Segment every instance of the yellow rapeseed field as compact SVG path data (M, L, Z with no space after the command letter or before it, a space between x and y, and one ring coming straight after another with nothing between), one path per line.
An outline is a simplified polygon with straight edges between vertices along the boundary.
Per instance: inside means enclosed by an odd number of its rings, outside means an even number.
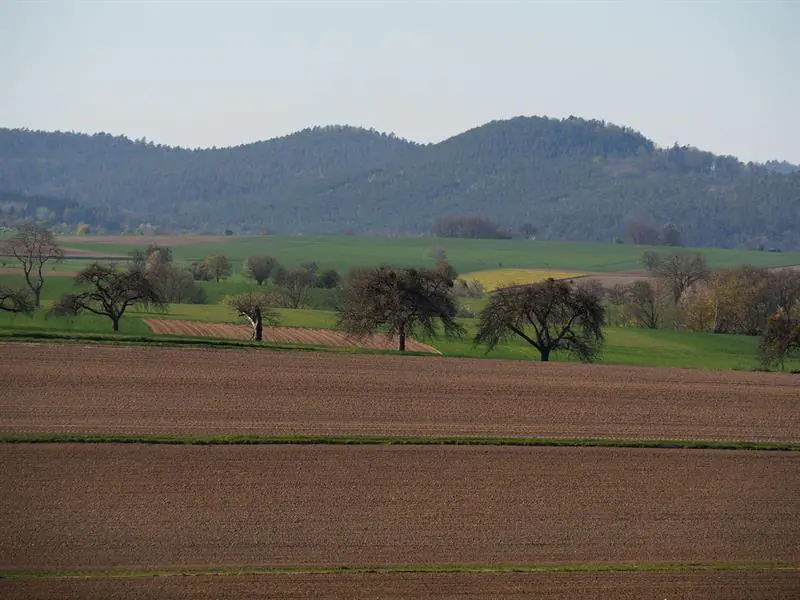
M495 269L468 273L458 276L466 281L477 280L483 285L486 291L492 291L498 288L539 282L551 277L556 280L580 277L584 273L536 269L509 268L505 269Z

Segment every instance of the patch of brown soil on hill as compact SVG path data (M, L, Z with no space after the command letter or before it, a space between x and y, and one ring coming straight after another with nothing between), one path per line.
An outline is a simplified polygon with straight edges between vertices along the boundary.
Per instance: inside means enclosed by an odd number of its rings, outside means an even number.
M268 342L317 345L357 348L384 349L396 350L398 343L397 338L378 334L360 337L349 335L344 332L327 329L297 328L288 327L265 327L263 331L263 341ZM202 322L167 319L143 319L154 333L189 336L248 340L252 339L252 328L244 325ZM406 346L407 350L413 352L439 353L435 348L407 338Z

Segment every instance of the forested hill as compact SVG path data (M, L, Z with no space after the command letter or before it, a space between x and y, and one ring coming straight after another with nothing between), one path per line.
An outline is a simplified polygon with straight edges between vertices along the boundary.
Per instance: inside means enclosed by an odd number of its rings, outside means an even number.
M329 233L429 233L437 217L448 214L476 214L493 220L514 233L522 222L532 224L540 238L600 241L623 238L638 226L659 231L667 222L675 225L687 245L800 247L800 173L783 163L743 164L732 157L718 156L689 147L661 149L636 131L596 121L523 117L486 124L434 145L422 145L370 130L348 127L313 128L273 140L229 148L188 150L103 134L92 135L0 129L0 190L13 190L15 194L69 199L109 223L129 228L148 222L170 230Z

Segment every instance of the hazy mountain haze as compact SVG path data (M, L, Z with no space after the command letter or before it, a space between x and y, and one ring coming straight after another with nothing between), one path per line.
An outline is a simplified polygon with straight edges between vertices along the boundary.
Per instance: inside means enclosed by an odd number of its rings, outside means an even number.
M51 2L33 3L5 1L0 6L0 126L49 130L104 131L189 147L225 146L272 138L315 125L348 124L371 127L421 142L438 141L491 120L534 114L605 119L643 131L660 145L687 144L748 160L780 159L800 164L800 46L800 4L794 2L665 4L645 3L433 2L429 3L383 2L212 2Z

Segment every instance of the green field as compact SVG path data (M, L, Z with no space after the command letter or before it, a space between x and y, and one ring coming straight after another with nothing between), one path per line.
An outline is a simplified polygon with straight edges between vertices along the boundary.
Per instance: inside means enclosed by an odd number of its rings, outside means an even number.
M241 263L249 254L270 253L289 267L313 260L323 268L332 267L343 271L353 266L386 263L401 265L432 265L434 261L426 255L431 246L444 247L448 259L461 272L506 268L544 268L590 272L610 272L641 268L638 261L647 247L512 240L448 240L417 238L391 238L264 236L240 238L219 237L219 241L171 246L177 263L197 260L214 251L226 254L234 261L234 276L220 282L202 282L209 303L201 305L172 304L164 314L132 308L121 321L121 335L154 337L142 318L153 317L212 322L243 322L222 302L225 296L256 287L241 275ZM607 328L607 345L601 358L604 363L720 369L757 369L757 338L666 330L655 331L631 328ZM73 289L72 278L61 273L76 271L86 264L86 259L71 259L48 271L42 297L43 309L31 317L0 312L0 330L7 332L47 332L69 334L111 334L110 321L104 317L85 314L75 318L48 318L45 313L50 304L64 293ZM483 347L475 347L468 336L462 340L435 339L432 344L446 356L485 357L527 360L538 360L538 353L522 341L510 341L487 354ZM331 310L334 294L328 290L316 290L311 309L299 310L282 309L278 311L281 326L335 328L337 315ZM740 265L777 266L800 264L800 253L770 253L732 250L704 249L709 265L718 268ZM101 243L82 238L69 241L68 247L122 255L147 244L131 244L132 238L121 238L125 243ZM0 274L0 284L18 286L24 284L21 275ZM475 314L481 309L487 299L462 299L462 303ZM462 319L471 336L475 327L474 319ZM800 368L800 361L786 364L787 368ZM568 360L556 355L553 360Z
M668 251L664 247L518 240L478 240L425 238L387 238L347 236L268 236L228 237L220 236L219 241L171 246L176 261L189 262L215 252L227 255L238 273L246 256L268 253L290 268L314 260L322 267L345 271L351 267L375 265L383 263L406 266L432 266L435 261L427 256L428 248L441 247L446 251L447 260L461 273L500 268L541 268L587 272L609 272L641 269L640 257L647 250ZM711 268L724 268L745 264L768 267L800 265L800 252L780 253L718 249L696 249L705 255ZM121 237L119 243L92 242L91 237L70 239L64 246L109 254L126 255L136 248L143 248L147 243L137 243L135 237ZM169 245L169 237L161 245Z

